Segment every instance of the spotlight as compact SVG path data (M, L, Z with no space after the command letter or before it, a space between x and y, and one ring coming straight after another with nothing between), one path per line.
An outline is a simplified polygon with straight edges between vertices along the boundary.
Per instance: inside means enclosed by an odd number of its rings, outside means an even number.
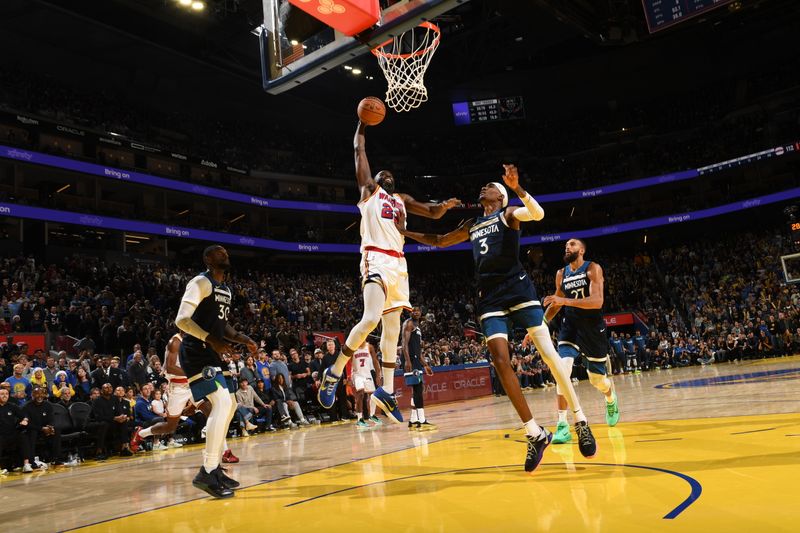
M292 46L297 46L299 43L300 42L295 39L293 39L289 41Z
M192 2L192 0L178 0L178 3L183 6L186 7L187 7L191 6Z
M353 68L352 67L348 65L344 65L344 69L347 70L353 70Z
M204 10L205 6L205 3L198 1L193 1L191 4L191 8L196 11L200 11Z
M359 75L363 72L359 69L357 68L355 68L351 70L354 75Z

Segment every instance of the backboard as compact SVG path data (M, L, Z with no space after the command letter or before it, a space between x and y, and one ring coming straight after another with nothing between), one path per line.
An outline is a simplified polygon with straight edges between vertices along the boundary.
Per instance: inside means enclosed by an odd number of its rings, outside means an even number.
M401 33L423 22L434 18L470 0L401 0L395 3L384 1L380 5L392 4L381 9L381 21L355 38L340 33L327 26L303 40L293 39L287 35L285 18L288 0L263 0L264 22L259 34L261 53L263 89L272 94L278 94L297 86L366 53L372 48Z

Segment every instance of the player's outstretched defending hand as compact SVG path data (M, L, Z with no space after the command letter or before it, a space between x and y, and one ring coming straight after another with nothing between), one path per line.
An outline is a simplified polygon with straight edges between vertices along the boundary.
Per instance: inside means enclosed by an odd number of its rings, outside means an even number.
M394 223L397 229L402 236L406 230L406 215L404 209L398 209L395 215L394 219Z
M505 185L516 192L519 185L519 178L518 171L515 165L511 164L503 164L504 170L503 180Z

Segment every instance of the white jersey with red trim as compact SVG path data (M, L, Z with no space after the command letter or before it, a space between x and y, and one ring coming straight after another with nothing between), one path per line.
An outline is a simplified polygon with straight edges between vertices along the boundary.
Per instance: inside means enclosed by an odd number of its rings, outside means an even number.
M374 368L372 358L368 349L364 350L359 350L354 353L352 359L352 371L354 376L358 375L367 378L371 378L372 376L371 372Z
M361 252L363 253L366 247L372 247L403 253L404 239L395 226L394 219L399 210L405 210L404 203L398 194L389 194L379 186L376 185L376 189L366 200L359 202L358 206L361 213L361 223L360 227L361 239Z

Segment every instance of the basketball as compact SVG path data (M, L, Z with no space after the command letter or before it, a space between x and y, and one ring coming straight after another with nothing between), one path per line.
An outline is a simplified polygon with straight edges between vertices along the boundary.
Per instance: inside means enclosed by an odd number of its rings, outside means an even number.
M381 123L385 117L386 111L385 105L381 99L376 97L371 96L363 99L358 103L357 113L360 121L369 126L374 126Z

